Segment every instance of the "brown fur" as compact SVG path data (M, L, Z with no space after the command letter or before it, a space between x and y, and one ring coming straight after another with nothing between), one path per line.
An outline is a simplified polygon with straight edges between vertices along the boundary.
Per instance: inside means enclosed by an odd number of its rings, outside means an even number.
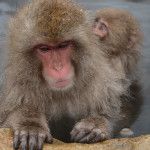
M50 143L52 141L47 121L53 122L57 121L67 116L75 121L82 119L79 124L86 124L85 127L84 133L88 132L91 133L88 138L90 138L94 135L98 135L98 138L92 140L91 142L96 142L113 137L115 123L121 119L125 114L119 116L122 103L120 99L121 96L128 96L128 86L126 83L126 79L123 74L115 70L108 62L103 53L104 45L102 44L99 48L99 42L91 29L91 24L88 23L88 17L87 12L77 5L68 0L37 0L25 6L10 22L10 31L9 36L10 40L9 47L9 53L5 73L5 78L3 88L3 94L1 98L0 111L0 119L1 127L11 127L14 131L14 147L17 149L19 145L18 138L22 139L20 146L23 150L27 145L25 138L29 135L29 147L32 148L34 143L36 145L32 140L37 135ZM33 49L33 45L45 41L62 41L70 39L74 44L74 51L71 58L75 71L74 85L70 89L63 91L51 91L42 75L42 67L41 63L37 58ZM87 139L81 140L79 139L83 136L80 128L77 123L71 133L72 140L78 142L84 142L91 143ZM42 146L42 142L36 143ZM119 128L123 128L122 124Z
M131 75L137 70L138 66L139 53L141 50L142 43L143 39L142 33L140 29L139 25L137 21L130 13L125 10L123 10L115 8L104 8L96 13L95 18L95 20L101 19L102 20L108 25L108 35L106 35L104 39L100 40L106 45L107 49L108 50L105 50L106 55L108 56L109 60L117 70L120 70L125 73L127 77L130 76L135 77ZM128 46L129 45L133 44L130 47L129 49Z

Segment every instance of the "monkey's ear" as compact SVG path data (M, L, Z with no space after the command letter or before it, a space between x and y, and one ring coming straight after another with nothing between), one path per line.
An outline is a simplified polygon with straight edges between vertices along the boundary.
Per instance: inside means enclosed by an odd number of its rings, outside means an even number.
M126 48L130 50L132 48L133 48L137 41L137 33L136 32L132 32L130 35L128 43Z
M109 30L108 32L108 28L106 22L101 21L103 20L97 19L95 21L93 30L94 34L99 36L101 38L99 39L104 39L108 34Z

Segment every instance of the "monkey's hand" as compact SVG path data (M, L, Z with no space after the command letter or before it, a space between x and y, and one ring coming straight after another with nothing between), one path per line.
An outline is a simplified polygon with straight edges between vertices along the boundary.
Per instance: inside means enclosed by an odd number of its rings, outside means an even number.
M75 125L73 129L70 134L71 134L71 139L73 142L86 143L93 143L109 139L110 137L110 124L108 120L103 116L99 116L99 117L83 119Z
M14 149L17 150L19 149L19 146L21 150L28 150L26 149L33 150L35 149L42 150L44 142L51 143L52 143L52 135L51 137L50 132L45 130L40 127L30 126L25 126L14 130Z
M14 149L17 150L20 148L22 150L33 150L37 149L38 150L42 150L44 142L52 143L52 137L50 133L50 130L47 123L46 119L45 114L38 110L38 109L36 106L35 108L30 106L23 106L15 111L11 114L9 116L6 121L4 126L7 126L13 129L14 133Z

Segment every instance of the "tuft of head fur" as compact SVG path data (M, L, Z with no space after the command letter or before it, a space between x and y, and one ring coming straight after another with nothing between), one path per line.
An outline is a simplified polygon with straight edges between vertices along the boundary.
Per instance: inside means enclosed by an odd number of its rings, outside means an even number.
M65 38L70 38L69 35L71 35L75 33L78 27L83 26L84 26L87 19L87 13L85 9L81 7L69 0L34 0L34 1L24 6L14 17L10 22L9 26L10 32L10 41L12 41L12 45L15 46L21 50L22 49L26 49L23 47L29 47L29 48L34 44L33 41L38 40L44 41L46 40L56 42L56 41L60 41Z

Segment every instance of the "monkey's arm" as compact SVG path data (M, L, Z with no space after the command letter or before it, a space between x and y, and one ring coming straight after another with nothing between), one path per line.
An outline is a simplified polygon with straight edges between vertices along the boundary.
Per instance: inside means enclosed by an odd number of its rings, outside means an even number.
M117 117L109 117L106 115L104 115L96 117L92 117L84 119L83 119L76 124L71 133L72 141L76 142L87 143L93 143L101 141L112 138L117 136L120 131L124 128L129 128L131 124L135 121L137 117L140 112L143 101L141 93L141 87L138 81L136 79L134 82L133 80L131 84L129 87L129 96L122 96L121 95L120 100L122 103L120 108L120 112L115 116Z
M26 105L25 105L21 107L20 107L8 116L7 120L6 120L4 125L5 127L7 126L12 128L14 132L14 148L17 149L19 148L19 144L21 149L26 150L29 144L29 149L35 149L36 147L40 150L42 149L44 141L45 142L52 143L52 137L49 130L47 122L44 114L38 110L38 108Z

